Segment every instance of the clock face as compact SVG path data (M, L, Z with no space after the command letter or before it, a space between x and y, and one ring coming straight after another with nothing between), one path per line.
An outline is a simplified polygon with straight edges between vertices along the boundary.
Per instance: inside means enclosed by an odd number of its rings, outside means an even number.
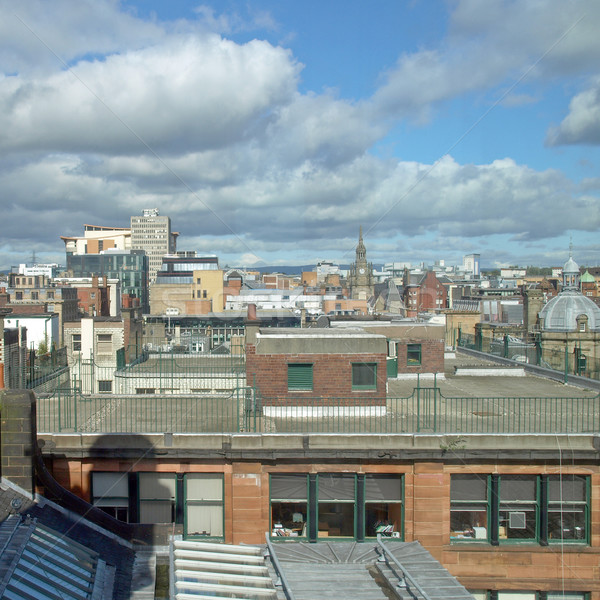
M365 269L364 268L360 268L359 271L360 274L364 274L365 273Z

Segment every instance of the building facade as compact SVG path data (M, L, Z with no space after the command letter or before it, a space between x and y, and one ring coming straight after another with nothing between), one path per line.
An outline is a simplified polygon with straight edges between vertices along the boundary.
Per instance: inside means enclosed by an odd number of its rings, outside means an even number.
M131 248L145 251L149 262L149 283L155 282L157 272L161 269L163 256L176 253L176 243L177 233L171 231L171 222L169 216L160 216L158 209L144 209L142 216L131 216Z

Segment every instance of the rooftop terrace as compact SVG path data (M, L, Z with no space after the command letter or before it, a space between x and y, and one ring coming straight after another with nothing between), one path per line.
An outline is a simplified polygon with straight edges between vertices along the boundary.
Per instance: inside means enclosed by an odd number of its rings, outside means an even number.
M210 383L209 375L203 375L211 385L201 391L189 389L184 393L176 393L176 368L172 372L168 393L154 393L153 375L148 374L137 383L137 393L84 395L78 392L58 392L38 400L38 431L48 433L350 433L583 433L600 431L600 397L597 391L569 385L528 374L519 367L507 370L491 362L459 354L457 358L447 360L445 377L434 379L389 379L386 406L371 410L358 394L343 398L324 398L303 396L301 407L289 402L262 398L258 390L232 385L235 377L223 389L216 389L222 370L218 368L219 357L211 357L211 373L220 375ZM185 370L189 375L193 369L187 357ZM231 367L231 357L223 357L224 365ZM141 365L134 370L139 376Z

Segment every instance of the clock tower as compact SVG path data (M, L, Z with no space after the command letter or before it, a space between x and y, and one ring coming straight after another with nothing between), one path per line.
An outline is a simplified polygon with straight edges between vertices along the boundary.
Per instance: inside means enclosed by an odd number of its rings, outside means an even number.
M350 297L353 299L362 299L367 300L374 294L374 285L373 268L372 263L368 263L366 259L366 249L363 241L362 226L359 231L359 241L356 250L356 255L355 262L351 265L348 279L348 283L350 290Z

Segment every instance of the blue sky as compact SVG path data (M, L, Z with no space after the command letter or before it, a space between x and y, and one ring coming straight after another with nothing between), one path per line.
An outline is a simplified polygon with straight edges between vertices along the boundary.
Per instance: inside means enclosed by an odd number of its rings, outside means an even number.
M560 265L566 260L570 238L579 264L600 265L600 152L600 4L593 1L544 1L458 0L445 2L384 0L200 2L116 1L25 0L17 4L0 0L0 131L0 200L3 214L0 242L0 270L28 260L34 250L39 261L65 262L61 235L82 235L83 223L128 226L129 217L153 206L171 217L180 249L218 254L223 265L309 264L320 259L351 261L359 227L363 225L368 258L378 263L392 261L460 264L463 254L479 252L486 267L514 264Z

